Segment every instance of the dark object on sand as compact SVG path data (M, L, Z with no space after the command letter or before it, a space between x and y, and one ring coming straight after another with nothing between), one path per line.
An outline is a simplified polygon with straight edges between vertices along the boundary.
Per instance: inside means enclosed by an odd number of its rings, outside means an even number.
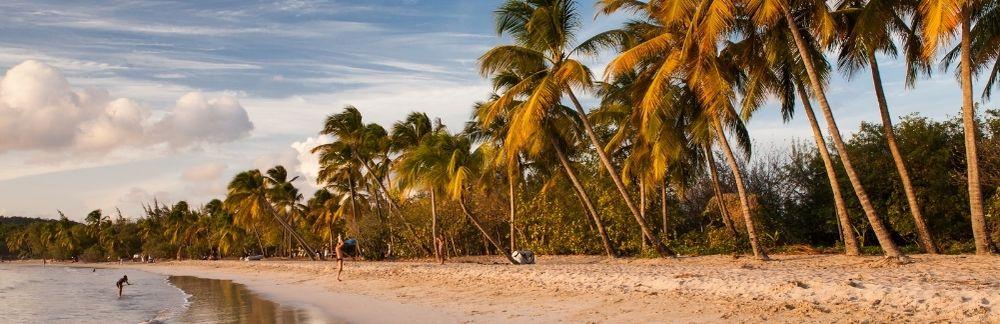
M357 241L354 239L348 239L344 241L344 246L343 244L342 250L345 254L350 256L356 254L357 246Z
M512 253L511 257L519 264L535 264L535 258L533 252L525 250L520 251L516 251Z

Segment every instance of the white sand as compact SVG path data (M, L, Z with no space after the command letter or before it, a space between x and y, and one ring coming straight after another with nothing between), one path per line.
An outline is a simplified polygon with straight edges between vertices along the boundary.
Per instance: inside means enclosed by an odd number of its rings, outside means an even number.
M245 262L235 261L200 261L168 262L151 265L125 265L159 273L234 280L279 301L312 304L343 320L367 323L561 322L743 322L747 321L794 322L1000 322L1000 257L915 255L913 264L895 265L876 257L854 258L830 255L777 255L770 263L726 256L695 257L670 260L608 260L598 257L540 257L538 265L518 266L504 265L494 258L465 259L441 266L425 262L347 262L343 282L337 282L334 262L282 261Z

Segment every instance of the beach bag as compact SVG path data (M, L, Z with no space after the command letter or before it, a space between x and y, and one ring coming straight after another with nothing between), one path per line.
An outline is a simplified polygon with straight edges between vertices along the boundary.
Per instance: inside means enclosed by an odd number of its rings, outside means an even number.
M512 258L519 264L535 264L535 258L533 252L525 250L520 251L516 251L511 254Z
M344 244L342 248L343 253L347 255L355 255L356 253L357 245L357 241L354 239L348 239L344 241Z

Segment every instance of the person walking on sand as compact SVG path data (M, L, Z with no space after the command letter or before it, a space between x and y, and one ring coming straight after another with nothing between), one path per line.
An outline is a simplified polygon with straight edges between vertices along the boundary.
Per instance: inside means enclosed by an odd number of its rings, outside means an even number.
M335 248L335 253L338 266L337 280L342 282L341 276L344 262L343 257L344 251L343 253L344 242L341 236L338 234L338 242Z
M127 275L123 275L123 277L117 281L116 285L118 289L119 295L117 296L121 297L122 296L123 288L124 285L131 285L131 284L128 280Z

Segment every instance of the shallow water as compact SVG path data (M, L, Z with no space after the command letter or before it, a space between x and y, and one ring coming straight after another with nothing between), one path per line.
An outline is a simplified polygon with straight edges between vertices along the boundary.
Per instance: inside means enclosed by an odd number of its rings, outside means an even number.
M166 276L133 270L76 268L60 266L37 266L0 264L0 323L138 323L164 321L184 312L187 295L179 289L169 284ZM127 274L132 285L125 287L123 296L119 297L115 283L123 274Z
M181 276L167 276L135 270L76 268L60 266L39 266L0 264L0 323L262 323L337 323L323 312L307 305L279 304L249 290L244 286L230 281ZM115 282L125 273L133 285L125 287L123 296L119 299Z
M283 305L270 301L247 289L243 285L226 280L218 280L184 276L173 276L168 279L170 283L192 295L189 300L188 309L182 314L169 322L189 323L335 323L319 310L305 305Z

